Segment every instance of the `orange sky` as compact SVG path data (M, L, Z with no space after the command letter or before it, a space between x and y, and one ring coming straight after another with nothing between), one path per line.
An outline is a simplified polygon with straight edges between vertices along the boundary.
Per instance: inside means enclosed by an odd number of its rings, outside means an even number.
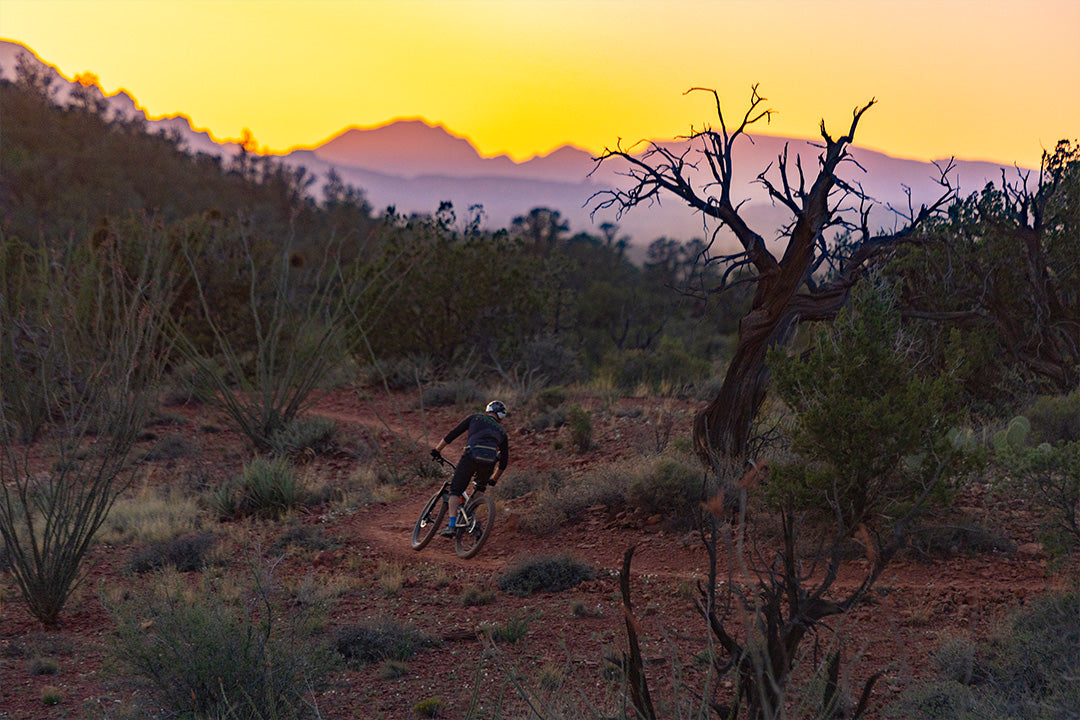
M620 139L668 138L715 119L708 95L682 93L694 85L718 89L730 120L742 115L753 82L779 112L765 132L800 137L814 136L821 118L835 135L846 129L855 106L877 97L878 105L862 119L857 143L898 156L926 160L950 156L1036 166L1042 149L1080 133L1080 0L247 0L0 0L0 36L28 45L67 76L94 72L107 92L125 89L154 117L182 113L220 139L237 137L247 127L264 148L275 151L318 144L346 127L379 125L399 117L422 117L470 138L482 153L524 159L570 143L596 152Z

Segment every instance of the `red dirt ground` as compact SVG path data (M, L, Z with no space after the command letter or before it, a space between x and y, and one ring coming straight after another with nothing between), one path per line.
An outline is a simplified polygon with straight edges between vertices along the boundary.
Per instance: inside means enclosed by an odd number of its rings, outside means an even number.
M618 594L618 571L626 548L636 545L631 582L648 677L661 717L676 716L668 704L677 693L685 701L702 687L704 673L693 657L704 648L705 627L692 608L693 585L704 576L707 556L693 534L664 531L663 526L610 517L598 507L581 522L545 536L524 533L517 526L531 499L499 500L499 518L489 544L472 560L457 559L448 540L436 537L424 551L414 552L408 544L416 514L439 481L413 478L393 501L345 512L320 507L288 521L321 526L324 535L343 541L344 549L288 553L278 566L278 575L313 578L328 587L341 585L329 623L334 626L385 617L413 624L444 642L407 660L408 673L396 679L380 679L377 666L338 672L314 696L322 719L413 718L415 704L432 697L442 701L441 718L534 718L518 690L526 686L545 717L615 716L621 684L602 658L625 648L624 621ZM1038 551L1010 554L924 558L909 556L888 566L867 603L832 625L842 635L848 691L857 696L863 677L885 671L873 691L874 717L904 688L930 671L929 655L948 634L982 635L993 629L1004 614L1059 583ZM146 694L123 680L108 652L112 624L99 599L99 590L135 582L122 568L133 548L96 545L90 557L88 579L68 605L61 630L46 633L25 610L11 577L0 575L0 719L145 717L138 703ZM593 412L595 449L581 456L568 450L567 430L529 431L523 418L509 417L512 465L507 475L531 470L571 476L619 459L632 459L656 449L659 415L674 419L673 437L686 436L697 403L656 399L623 399L605 409L597 398L576 399ZM404 468L406 456L419 457L469 409L418 409L414 398L401 396L384 401L361 400L353 390L338 390L319 401L314 411L337 421L340 445L353 451L316 457L303 470L324 479L340 478L381 456ZM238 473L248 455L242 442L202 407L163 408L172 425L155 425L145 447L169 433L182 433L197 449L195 456L143 464L139 482L164 482L197 468L216 480ZM520 598L497 590L498 576L520 558L566 554L599 570L599 577L572 590ZM982 518L1028 552L1035 539L1034 521L1023 507L977 495L964 499L969 516ZM239 570L250 547L268 548L287 521L249 520L228 524ZM527 633L516 643L491 644L482 627L527 617ZM402 587L390 595L381 587L375 572L387 564L402 569ZM492 604L467 608L460 600L465 588L495 590ZM839 586L849 588L866 568L866 560L852 559ZM44 705L43 691L48 685L58 690L60 704ZM51 659L55 672L43 673L41 659ZM822 652L834 636L824 633Z

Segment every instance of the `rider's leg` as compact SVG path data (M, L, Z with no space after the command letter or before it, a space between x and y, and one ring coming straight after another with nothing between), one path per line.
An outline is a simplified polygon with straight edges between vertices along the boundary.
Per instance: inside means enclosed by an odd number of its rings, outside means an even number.
M449 514L448 527L455 528L458 510L462 493L466 490L475 468L471 457L465 454L458 463L451 484L449 502Z
M456 524L457 515L460 504L460 496L455 494L450 494L449 499L449 517L448 524L450 528L454 528Z

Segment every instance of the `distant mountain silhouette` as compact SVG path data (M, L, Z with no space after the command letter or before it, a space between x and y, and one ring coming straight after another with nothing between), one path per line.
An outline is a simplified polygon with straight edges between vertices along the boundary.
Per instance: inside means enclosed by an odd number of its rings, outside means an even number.
M334 168L347 183L363 190L376 211L391 206L406 214L431 214L445 201L451 201L462 217L470 206L482 205L488 228L508 227L515 218L538 206L558 210L570 224L572 232L598 233L601 222L614 222L639 248L660 237L684 240L711 234L702 217L672 197L664 197L650 206L636 208L618 218L614 210L597 211L590 198L607 188L626 187L629 180L619 174L627 169L609 161L598 167L589 152L569 145L520 163L506 156L483 158L467 139L421 119L406 119L371 128L351 127L316 147L295 149L279 156L286 164L305 167L318 178L312 190L318 199L329 171ZM939 173L933 163L895 158L856 146L843 176L881 204L871 215L872 225L891 227L896 218L887 208L907 209L909 201L916 206L936 198ZM775 205L755 178L775 161L787 145L792 168L797 153L809 175L817 166L818 149L811 141L755 134L735 150L736 199L746 201L741 210L746 220L767 239L772 239L790 218L784 209ZM179 115L148 121L150 131L169 132L180 138L190 151L230 157L238 151L236 143L217 143L208 132L195 129L188 117ZM57 98L64 103L74 84L20 43L0 41L0 67L5 78L13 78L20 53L54 76ZM1002 178L1002 166L990 162L957 161L951 177L964 196ZM104 98L117 117L147 117L134 99L122 92ZM702 172L692 179L702 188L710 179ZM1015 168L1004 168L1009 177L1015 177ZM679 146L666 140L665 147Z

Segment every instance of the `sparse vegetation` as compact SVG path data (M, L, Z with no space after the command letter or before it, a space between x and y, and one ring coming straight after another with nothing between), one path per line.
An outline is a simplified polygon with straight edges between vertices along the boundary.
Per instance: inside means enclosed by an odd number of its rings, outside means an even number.
M1080 639L1080 602L1075 594L1043 596L1026 609L1015 612L1006 626L986 640L974 642L969 638L948 638L936 652L939 668L939 678L919 684L905 691L899 700L890 707L890 716L914 720L942 720L974 717L994 719L1041 720L1072 717L1080 706L1080 687L1073 681L1080 669L1080 655L1075 651Z
M422 650L437 644L430 636L416 628L385 617L385 619L344 626L334 632L333 645L338 654L353 668L389 660L406 661Z
M209 551L215 546L217 539L213 534L206 532L187 534L166 540L156 541L134 552L127 565L133 573L144 573L169 567L181 572L201 571L206 565Z
M239 480L227 483L211 492L210 505L220 519L228 519L253 515L276 518L304 503L306 496L304 484L292 463L285 457L266 458L259 456L244 466Z
M251 708L241 716L301 718L309 715L308 693L324 681L332 665L329 650L317 631L323 609L317 604L298 603L296 597L273 585L264 568L254 570L251 583L243 587L226 586L203 576L193 587L174 571L162 571L118 599L105 598L105 604L116 623L117 633L113 652L121 666L145 683L158 704L168 712L203 717L227 716L233 707Z
M880 256L858 236L814 234L812 247L834 263L831 274L791 273L794 302L837 301L797 329L786 307L768 333L735 338L751 304L750 284L777 282L772 266L739 260L722 276L702 241L656 240L636 263L614 228L572 236L557 210L535 208L502 230L485 230L479 208L460 219L447 202L428 217L373 213L360 191L329 178L322 202L304 194L311 180L247 149L228 161L187 155L174 142L85 107L55 109L24 80L0 83L4 136L0 151L0 587L0 654L19 712L110 717L289 718L368 714L376 716L780 718L870 715L839 661L862 641L839 618L856 606L865 625L898 636L942 633L933 682L905 688L907 656L863 673L900 696L895 717L1059 718L1074 715L1078 608L1072 593L1032 602L1033 588L1070 584L1080 538L1076 301L1080 149L1066 142L1050 155L1038 186L984 189ZM511 401L511 470L493 491L509 511L496 529L494 563L445 561L433 545L419 571L401 556L398 505L443 478L425 452L447 416L494 395ZM640 606L614 592L616 578L561 551L611 557L614 544L637 540L656 568L685 553L684 566L633 577ZM934 576L971 562L987 593L965 581L913 589L876 585L902 538L910 566L942 556ZM358 407L364 425L305 412L330 386ZM981 635L985 618L1016 598L1025 608L999 634ZM694 391L711 405L690 444ZM771 463L754 483L742 483L749 459ZM276 572L313 574L306 584L271 583ZM248 581L234 560L247 552L259 568ZM962 450L980 458L962 468L944 462ZM490 569L520 550L522 559L497 576ZM111 621L102 624L91 591L99 590ZM675 675L651 686L646 676L670 667ZM577 692L588 710L564 710ZM626 651L612 640L625 623ZM680 609L708 621L690 626Z
M568 556L550 556L523 560L512 565L498 580L500 590L519 596L527 596L537 592L561 592L577 586L582 582L594 579L597 573L594 569Z

